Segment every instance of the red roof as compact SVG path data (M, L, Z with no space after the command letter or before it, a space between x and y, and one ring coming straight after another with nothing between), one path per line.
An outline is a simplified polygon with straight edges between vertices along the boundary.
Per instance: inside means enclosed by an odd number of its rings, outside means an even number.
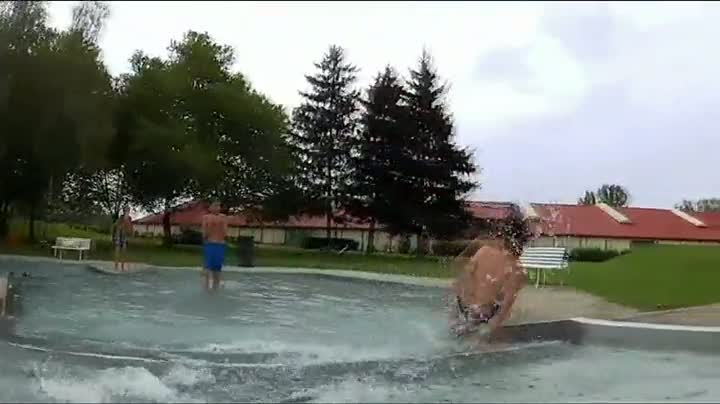
M170 219L172 225L200 226L203 215L208 212L208 204L204 202L189 202L176 208ZM508 214L512 204L507 202L490 202L468 201L468 208L475 217L489 220L501 218ZM309 215L290 216L286 221L265 222L264 227L301 228L325 229L326 225L326 217L322 215L313 216ZM230 216L230 226L247 227L260 225L259 221L249 212L240 212ZM157 213L135 220L134 224L149 225L162 225L162 213ZM368 229L370 224L355 220L349 219L344 223L333 224L333 227L352 229Z
M468 209L473 215L474 217L488 220L497 219L501 219L509 215L513 204L509 202L496 202L474 201L468 201L466 204Z
M686 241L720 241L720 214L716 213L696 214L691 215L704 222L708 227L698 227L678 216L670 210L629 207L615 209L630 219L631 223L625 224L618 222L597 206L584 205L533 204L536 211L542 219L543 234L561 236L598 237L609 238Z
M204 202L190 202L176 208L169 218L172 225L201 226L202 216L208 212L209 204ZM298 215L289 218L285 221L268 222L264 223L264 227L318 228L325 228L326 224L326 220L325 216ZM258 226L261 222L250 211L246 211L229 215L230 219L229 226L241 227ZM163 213L155 213L134 221L135 224L148 225L161 225ZM335 225L341 228L345 227L347 228L362 229L369 228L369 224L349 222Z
M703 212L701 213L694 213L691 215L700 220L704 223L709 227L716 228L720 228L720 212Z
M720 241L720 213L695 213L691 215L705 223L707 227L698 227L676 215L670 210L629 207L616 209L621 213L628 217L632 223L624 224L618 222L597 206L590 205L532 204L541 220L540 224L543 234L561 236L593 237L647 240L700 241ZM491 220L503 218L509 213L513 205L507 202L467 201L467 208L477 218ZM176 225L185 225L200 226L202 215L206 213L208 205L202 202L189 202L177 208L171 216L171 224ZM322 229L326 226L325 216L300 215L291 217L284 221L268 222L262 224L266 227ZM238 227L255 227L261 224L250 211L230 215L230 225ZM162 214L153 214L135 221L136 224L160 225L162 221ZM346 223L334 224L334 227L361 230L370 227L367 223L349 221Z

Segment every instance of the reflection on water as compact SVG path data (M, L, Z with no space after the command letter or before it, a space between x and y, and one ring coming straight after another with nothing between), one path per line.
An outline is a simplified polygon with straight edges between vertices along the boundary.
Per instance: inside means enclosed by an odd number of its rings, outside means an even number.
M299 402L556 401L649 400L708 400L720 398L716 358L571 346L559 342L505 347L501 352L480 353L452 338L447 331L441 290L375 282L343 280L319 276L229 274L223 291L208 294L200 288L198 273L175 271L134 274L123 277L104 276L70 266L14 263L14 270L30 270L43 277L26 282L21 289L25 305L14 334L0 342L0 388L2 401L168 402L249 401Z

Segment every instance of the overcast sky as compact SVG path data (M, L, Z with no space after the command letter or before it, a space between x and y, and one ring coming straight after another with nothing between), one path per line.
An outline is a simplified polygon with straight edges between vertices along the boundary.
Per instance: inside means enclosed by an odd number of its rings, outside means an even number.
M475 199L523 202L575 202L585 189L616 182L629 188L634 206L669 207L683 198L720 197L718 158L720 150L720 123L714 112L720 103L720 3L666 2L563 3L476 2L121 2L111 3L111 15L101 41L106 63L113 74L129 71L128 59L137 48L151 55L164 55L171 39L179 39L186 30L208 31L217 41L234 46L237 54L236 68L249 78L256 88L290 109L299 103L298 91L306 86L303 75L313 71L312 63L320 58L331 43L345 47L350 61L360 67L359 84L364 88L382 67L388 63L406 74L425 46L433 54L440 74L450 82L449 104L456 120L458 144L474 149L477 164L482 168L482 187L474 194ZM62 28L68 25L73 2L52 2L51 21Z

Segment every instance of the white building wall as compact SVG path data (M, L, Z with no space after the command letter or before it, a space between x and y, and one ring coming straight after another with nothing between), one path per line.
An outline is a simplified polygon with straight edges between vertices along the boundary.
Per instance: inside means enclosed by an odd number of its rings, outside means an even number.
M569 249L582 248L598 248L608 250L614 250L621 251L630 249L631 244L631 240L627 239L595 238L562 236L554 237L544 236L530 242L529 245L533 247L564 247Z

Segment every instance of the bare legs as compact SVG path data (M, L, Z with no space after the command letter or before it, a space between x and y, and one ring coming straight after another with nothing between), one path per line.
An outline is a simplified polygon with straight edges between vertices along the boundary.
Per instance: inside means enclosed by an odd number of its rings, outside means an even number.
M220 271L212 271L205 268L203 270L203 286L205 290L217 290L220 284Z
M118 272L118 268L123 273L126 269L126 247L122 246L116 246L115 250L114 261L114 270Z
M210 272L207 268L203 268L203 275L202 273L203 281L203 287L205 290L209 290L210 282Z
M117 271L118 271L119 261L121 253L120 248L119 246L116 246L114 252L114 270Z

